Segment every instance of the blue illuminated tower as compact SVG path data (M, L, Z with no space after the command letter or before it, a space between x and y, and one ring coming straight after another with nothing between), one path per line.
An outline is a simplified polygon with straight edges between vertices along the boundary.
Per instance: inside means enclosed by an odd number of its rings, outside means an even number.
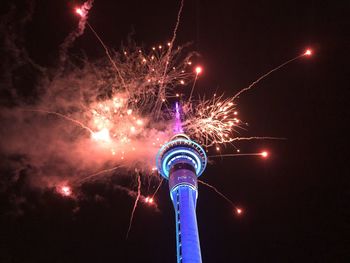
M195 263L202 262L196 215L196 202L198 195L198 190L197 179L203 172L207 163L207 158L205 152L202 147L183 134L177 134L159 150L156 161L158 170L163 177L169 181L170 196L175 209L176 227L177 259L177 263Z

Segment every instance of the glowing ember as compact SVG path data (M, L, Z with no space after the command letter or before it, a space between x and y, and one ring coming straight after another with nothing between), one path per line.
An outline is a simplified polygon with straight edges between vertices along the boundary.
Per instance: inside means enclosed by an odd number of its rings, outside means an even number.
M202 71L202 67L198 66L197 66L195 70L195 71L197 75L201 73Z
M262 153L261 151L261 155L263 158L267 158L269 154L268 153L267 151L263 151Z
M306 56L311 56L312 54L312 50L311 49L307 49L304 54Z
M75 13L79 15L83 20L88 18L87 17L88 13L92 6L93 2L93 0L87 0L82 6L78 7L75 8Z
M75 12L82 17L84 14L81 8L77 8L76 7Z
M151 197L146 197L145 199L145 203L147 203L152 204L154 201L155 200Z
M62 193L62 195L67 197L72 195L72 191L70 187L66 185L59 187L58 190L61 195Z

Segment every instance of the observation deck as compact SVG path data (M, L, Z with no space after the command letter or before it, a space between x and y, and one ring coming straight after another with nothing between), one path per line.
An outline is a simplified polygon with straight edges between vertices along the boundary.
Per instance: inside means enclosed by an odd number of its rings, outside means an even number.
M174 165L179 163L188 164L194 167L195 173L198 178L204 171L207 164L207 157L203 148L198 144L190 139L187 135L183 134L178 134L173 136L171 140L167 143L162 146L158 153L156 158L156 162L157 168L159 172L164 178L169 180L169 175L170 171Z

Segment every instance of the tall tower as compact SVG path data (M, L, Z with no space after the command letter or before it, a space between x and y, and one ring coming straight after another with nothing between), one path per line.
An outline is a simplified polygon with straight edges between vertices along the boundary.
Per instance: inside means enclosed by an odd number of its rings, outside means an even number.
M207 163L207 158L205 152L201 146L189 139L189 137L183 134L177 134L159 150L156 161L158 170L163 177L168 180L169 184L170 196L175 210L176 226L177 262L180 263L197 263L202 262L201 257L200 245L198 231L196 213L195 211L198 192L197 178L203 173Z

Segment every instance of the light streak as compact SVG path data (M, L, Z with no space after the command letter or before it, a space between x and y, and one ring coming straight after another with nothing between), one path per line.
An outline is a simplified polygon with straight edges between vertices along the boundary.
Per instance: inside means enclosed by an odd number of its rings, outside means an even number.
M227 197L215 187L201 180L198 180L198 182L210 188L211 189L228 202L234 209L237 215L241 215L243 212L242 208L238 207Z
M123 165L119 165L111 168L105 169L104 169L100 171L90 174L84 177L79 179L78 181L80 184L85 181L90 180L91 180L91 178L95 177L102 174L110 173L114 171L123 167L124 167Z
M92 3L88 6L87 7L87 2L81 7L79 7L75 9L75 12L83 19L85 24L88 25L88 26L100 43L104 49L107 56L110 62L117 73L118 76L123 84L124 88L125 87L125 83L124 78L123 78L119 69L114 61L111 56L108 48L105 44L101 37L100 37L96 31L92 26L87 20L87 16L88 12L91 7Z
M152 195L151 198L154 199L154 197L157 193L161 186L164 179L163 176L155 191Z
M198 182L208 187L213 190L220 196L223 198L234 207L236 208L236 207L232 201L222 193L215 187L201 180L198 180Z
M126 87L124 78L123 77L118 67L115 62L112 58L111 56L108 48L92 26L86 20L86 23L95 36L101 44L104 49L107 56L110 62L117 73L117 74L120 79L122 83L124 88Z
M162 103L165 102L164 96L165 97L166 96L164 88L165 84L165 80L170 62L171 58L172 49L175 41L176 40L177 32L180 22L181 15L183 8L184 4L184 0L181 0L180 7L177 15L177 19L175 27L173 31L173 35L171 40L168 44L168 49L165 56L165 62L163 74L161 80L160 86L159 87L158 98L156 102L155 108L156 118L158 118Z
M253 82L247 87L242 89L233 96L233 100L234 100L240 96L243 93L251 89L257 84L264 79L274 72L285 66L294 61L302 57L306 56L310 56L312 53L310 49L308 49L303 53L283 63L269 71L263 75Z
M127 240L131 229L133 219L136 208L141 194L141 181L139 173L137 176L138 185L137 192L137 196L135 200L133 208L131 214L129 224L128 230L126 236L126 238Z
M71 122L90 132L91 135L95 134L94 133L91 129L82 122L65 115L60 113L46 110L42 109L21 109L22 111L35 112L49 114L55 115Z
M192 96L193 92L195 87L198 76L202 71L202 67L198 66L197 66L195 70L196 75L195 76L195 77L191 90L189 98L188 102L189 101L190 103Z
M267 155L265 156L266 151L262 153L237 153L227 154L213 155L209 155L208 158L214 158L231 157L248 156L260 156L266 157Z

